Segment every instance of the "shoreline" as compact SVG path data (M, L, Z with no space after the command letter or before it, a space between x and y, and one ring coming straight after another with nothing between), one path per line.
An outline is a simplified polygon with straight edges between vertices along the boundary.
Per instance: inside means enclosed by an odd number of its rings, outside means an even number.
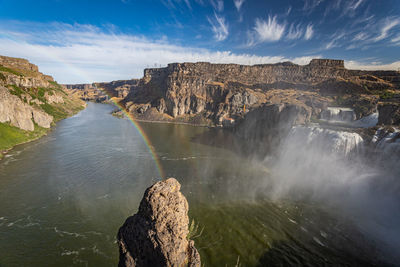
M37 140L43 137L48 135L48 133L49 133L54 130L54 129L57 125L58 122L68 118L72 117L85 109L86 109L87 105L86 102L82 109L77 112L74 113L67 117L60 120L55 121L53 126L52 126L44 131L43 134L41 134L35 137L36 138L29 139L19 143L15 144L9 148L5 149L0 151L0 162L2 161L9 152L18 146L32 142Z

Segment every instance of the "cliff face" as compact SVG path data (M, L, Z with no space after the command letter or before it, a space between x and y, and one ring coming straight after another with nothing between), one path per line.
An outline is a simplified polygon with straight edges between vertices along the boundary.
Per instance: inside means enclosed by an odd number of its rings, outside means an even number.
M0 132L1 138L8 138L12 136L12 131L20 129L21 130L32 132L38 128L50 128L52 124L56 121L74 113L83 108L83 102L70 96L54 81L52 77L41 73L36 65L29 63L27 60L23 59L0 56L0 123L6 124L12 127L2 127L1 130L8 129L7 132ZM0 150L6 149L16 144L11 141L6 147L1 147ZM33 136L28 133L27 136Z
M287 62L282 63L248 66L233 64L189 63L179 63L169 64L166 68L148 69L144 70L144 77L133 87L123 101L127 109L139 118L159 120L193 122L194 118L202 117L204 124L230 126L241 120L248 112L265 104L275 104L296 105L305 108L309 114L308 119L312 116L318 117L321 111L328 105L338 105L337 100L341 101L355 95L359 96L351 101L346 101L346 105L353 107L363 101L368 103L370 94L377 94L386 90L399 90L400 73L393 71L371 71L349 70L345 68L343 60L314 59L308 65L302 66ZM369 115L373 110L360 109L358 113L359 117Z
M145 266L201 266L200 258L199 254L194 246L194 241L187 239L189 232L188 203L185 197L181 194L179 182L173 178L168 179L157 183L147 189L141 202L138 213L128 218L124 224L119 230L117 238L120 252L120 257L119 266L134 266L138 267Z
M108 100L109 98L103 91L98 89L95 84L62 84L63 88L70 94L85 101L99 102L103 102Z

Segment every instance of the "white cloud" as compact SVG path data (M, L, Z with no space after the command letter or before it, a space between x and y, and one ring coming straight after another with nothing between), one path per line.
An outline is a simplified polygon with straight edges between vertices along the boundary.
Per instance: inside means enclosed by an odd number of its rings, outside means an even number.
M338 41L345 37L345 32L337 32L330 36L330 40L331 39L325 46L325 50L326 48L327 50L332 48L341 46L341 45Z
M390 30L400 24L400 19L398 18L388 18L383 25L383 26L380 31L380 34L375 38L374 39L375 42L385 39L387 37Z
M356 0L352 2L350 0L348 8L354 10L355 10L362 4L364 0Z
M208 17L208 20L211 25L212 30L214 34L214 36L217 41L221 41L225 40L228 36L229 34L228 25L225 21L225 19L226 18L218 16L215 12L215 20Z
M269 16L267 21L260 19L257 18L255 21L255 25L254 30L257 34L258 38L261 42L268 42L277 41L281 39L285 30L286 25L284 24L279 24L277 21L277 17L275 16L271 18L271 16Z
M398 36L391 39L391 42L394 43L400 42L400 35L398 35Z
M310 40L312 37L314 33L313 26L314 25L310 24L309 25L308 24L304 35L304 39L306 40Z
M210 2L214 9L215 10L219 12L222 12L224 9L224 4L223 0L210 0Z
M292 40L301 38L301 35L302 37L304 31L300 24L296 25L295 27L293 23L290 26L289 30L286 36L286 38Z
M367 64L356 61L355 61L349 60L351 61L345 61L345 67L349 69L368 70L398 70L400 67L400 61L396 61L391 63L385 64L376 63L374 64Z
M293 58L282 56L260 56L248 54L238 54L227 51L212 51L204 49L169 44L166 39L158 40L150 40L143 37L111 32L105 32L96 27L89 25L75 25L55 23L48 25L43 24L19 23L15 21L9 24L3 22L0 26L0 50L2 55L25 58L38 65L41 72L52 75L59 83L87 83L122 79L139 78L143 76L143 69L147 66L161 65L165 67L168 63L177 62L194 62L205 61L216 63L261 64L289 61L299 64L308 64L312 58L322 57L319 55Z
M242 4L246 1L244 0L233 0L235 6L238 11L240 11Z
M361 32L357 34L353 39L353 41L362 41L367 39L368 38L368 34L365 33L365 32Z

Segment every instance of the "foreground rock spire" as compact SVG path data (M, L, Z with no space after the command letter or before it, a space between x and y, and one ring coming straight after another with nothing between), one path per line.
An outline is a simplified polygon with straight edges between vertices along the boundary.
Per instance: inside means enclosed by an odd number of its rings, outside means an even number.
M189 233L188 202L180 191L181 186L177 180L173 178L166 179L168 180L158 182L147 189L141 202L138 213L128 218L120 229L117 236L120 254L119 266L134 266L138 267L145 266L201 266L200 256L194 245L194 241L186 239Z

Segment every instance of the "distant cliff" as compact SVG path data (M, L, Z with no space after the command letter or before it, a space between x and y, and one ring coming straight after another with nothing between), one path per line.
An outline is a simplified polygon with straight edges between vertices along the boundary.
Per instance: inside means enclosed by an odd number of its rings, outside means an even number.
M373 71L349 70L344 68L344 60L314 59L307 65L299 65L288 62L250 66L233 64L213 64L204 62L194 63L173 63L164 68L145 69L143 78L138 81L136 85L131 86L129 93L122 101L125 107L139 119L150 120L185 122L197 124L231 126L242 120L251 111L266 105L296 105L298 110L304 109L307 114L304 123L314 118L318 119L321 112L328 106L344 105L355 109L358 118L368 115L375 111L380 97L388 94L395 97L399 95L400 75L398 71Z
M84 102L69 95L64 91L60 85L55 82L51 76L42 74L39 70L37 66L24 59L0 56L0 134L1 138L0 147L0 151L5 150L19 143L25 142L43 135L55 122L71 115L83 108Z

